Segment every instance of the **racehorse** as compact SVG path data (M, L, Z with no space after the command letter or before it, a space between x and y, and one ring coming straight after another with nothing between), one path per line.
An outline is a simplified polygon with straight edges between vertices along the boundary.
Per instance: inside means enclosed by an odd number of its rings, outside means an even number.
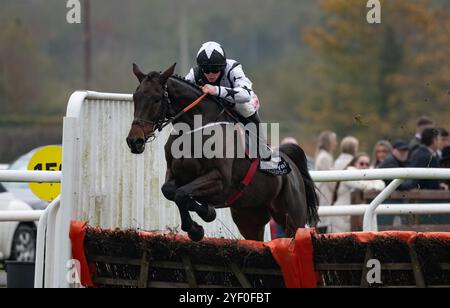
M190 212L196 212L206 223L216 220L216 208L230 207L233 220L244 238L250 240L263 241L265 228L271 217L283 227L289 237L294 236L297 229L306 225L313 226L318 222L318 201L314 184L308 171L306 155L300 146L292 144L281 145L279 149L280 154L289 164L292 171L285 176L273 176L258 170L247 187L243 188L241 182L252 164L249 158L175 158L171 152L172 146L179 136L171 134L165 146L165 154L167 166L166 181L162 188L163 195L178 206L181 218L181 229L186 232L192 241L201 241L204 236L204 228L191 219ZM134 119L126 142L133 154L143 154L146 143L155 138L156 133L169 123L175 124L182 123L194 130L194 115L202 115L202 124L222 125L235 124L236 120L220 100L212 96L206 96L203 101L188 111L186 107L203 94L200 87L174 75L175 64L163 73L155 72L144 74L137 65L133 63L133 72L140 83L133 95L134 105ZM240 198L232 205L227 203L228 198L238 191L242 191Z

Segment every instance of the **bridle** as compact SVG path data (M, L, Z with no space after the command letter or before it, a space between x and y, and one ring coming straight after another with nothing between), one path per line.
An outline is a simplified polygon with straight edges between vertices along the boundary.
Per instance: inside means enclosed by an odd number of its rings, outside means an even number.
M153 142L156 138L155 131L162 131L162 129L168 125L170 120L166 120L169 111L170 101L168 94L167 87L166 85L164 88L164 94L161 103L162 106L157 116L156 115L156 120L146 120L139 118L135 118L131 124L141 128L144 133L145 143ZM146 123L153 127L153 133L150 135L146 135Z

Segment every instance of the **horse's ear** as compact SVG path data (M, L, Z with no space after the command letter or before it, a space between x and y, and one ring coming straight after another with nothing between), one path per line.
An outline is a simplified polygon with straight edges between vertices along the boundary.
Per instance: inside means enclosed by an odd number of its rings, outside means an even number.
M144 78L145 78L145 74L141 71L137 64L133 63L133 72L137 78L140 83L141 83Z
M174 63L170 68L163 73L161 75L161 82L162 84L166 84L168 79L174 74L175 68L177 63Z

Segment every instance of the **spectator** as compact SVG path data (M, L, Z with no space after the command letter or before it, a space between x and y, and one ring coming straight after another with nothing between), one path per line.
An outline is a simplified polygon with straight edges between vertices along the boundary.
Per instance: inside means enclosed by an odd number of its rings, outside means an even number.
M374 148L373 154L373 158L374 162L372 167L375 168L379 168L388 155L390 155L392 151L392 146L390 142L386 140L380 140L382 141L378 141Z
M337 137L335 133L330 131L324 131L319 135L318 144L318 150L315 165L315 170L322 171L332 170L334 167L334 159L333 155L336 150L337 146ZM329 206L332 201L334 189L336 184L331 182L324 182L316 184L318 192L320 206ZM323 232L326 230L322 229L328 225L327 218L322 218L318 226L319 232Z
M448 147L443 148L442 153L442 157L440 161L440 164L441 168L450 168L450 146L446 146ZM450 179L444 182L448 186L450 186Z
M423 116L419 118L418 119L416 123L416 134L414 138L410 141L409 145L410 151L410 155L412 155L415 150L421 145L421 136L424 130L427 129L432 128L434 127L434 123L429 117Z
M382 191L385 187L384 181L379 180L373 180L369 181L339 182L336 187L333 199L333 205L350 205L352 192L356 190L368 191L373 190ZM344 216L342 217L334 217L329 219L328 232L336 233L337 232L347 232L351 231L351 216ZM361 152L360 154L356 155L347 168L347 170L368 169L370 168L370 155Z
M379 168L401 168L408 167L408 163L409 147L407 143L403 140L399 140L394 143L392 153L388 155ZM407 190L408 187L401 186L398 190ZM388 185L390 184L391 180L385 180L385 184Z
M439 133L437 129L429 128L424 130L421 136L421 141L422 143L411 156L411 167L416 168L439 168L440 166L439 161L437 157L438 143L438 137ZM436 180L415 180L413 181L409 181L407 186L411 189L419 188L420 189L428 189L432 190L445 189L446 185Z
M408 166L408 160L409 148L408 144L404 141L403 140L399 140L394 143L392 151L385 159L378 168L403 168Z
M318 153L316 157L315 166L315 170L319 171L332 170L334 167L334 160L333 155L336 150L337 146L337 137L335 133L330 131L325 131L320 134L318 142Z
M343 139L340 146L341 152L340 156L339 156L335 162L334 169L337 170L343 170L348 167L349 164L353 159L358 151L359 147L359 142L355 137L349 136Z
M444 148L450 146L450 142L449 133L445 128L439 128L438 131L439 131L438 144L438 156L440 160L442 157L442 152Z

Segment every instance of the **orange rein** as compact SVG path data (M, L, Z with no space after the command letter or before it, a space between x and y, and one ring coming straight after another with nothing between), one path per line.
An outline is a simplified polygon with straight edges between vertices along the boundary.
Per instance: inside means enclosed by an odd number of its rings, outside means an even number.
M161 126L160 131L168 125L172 123L197 105L208 95L206 94L204 94L201 96L189 105L186 107L174 117L167 121Z
M183 109L184 114L185 113L189 111L189 110L193 108L201 102L207 95L208 94L203 94L203 95L199 97L199 98Z

